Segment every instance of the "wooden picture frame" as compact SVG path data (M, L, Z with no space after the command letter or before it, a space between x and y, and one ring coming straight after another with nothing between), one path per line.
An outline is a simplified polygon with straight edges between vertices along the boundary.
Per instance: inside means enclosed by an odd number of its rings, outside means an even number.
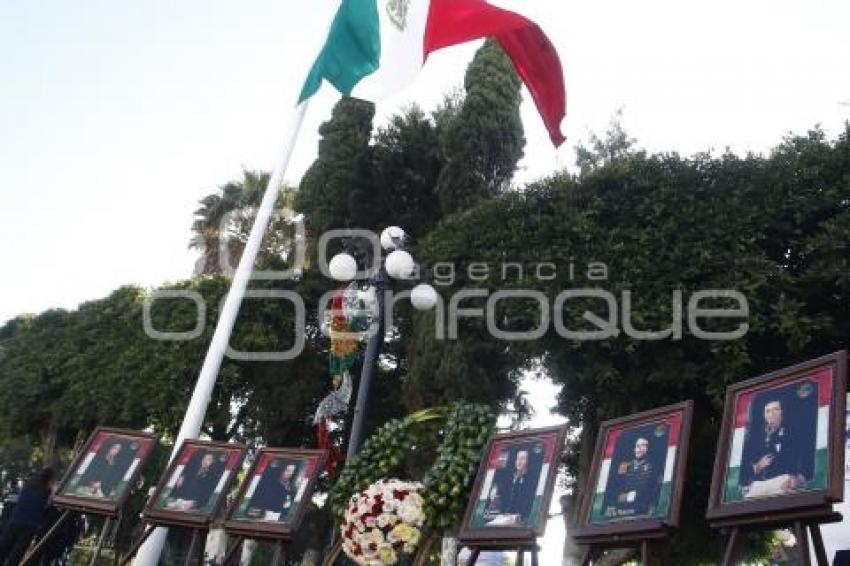
M237 496L227 510L224 529L227 533L255 539L291 540L300 527L319 477L323 471L328 452L324 450L290 449L286 448L264 448L259 450L249 471L241 485ZM263 510L261 503L252 509L252 502L274 488L274 480L290 466L294 467L292 480L295 493L290 501L292 506L285 520L268 515L275 510ZM255 511L264 513L265 518L252 518L249 514ZM279 499L278 495L283 495L284 507L289 496L282 493L274 496L275 500Z
M143 512L143 520L149 523L198 529L207 528L219 512L240 469L247 452L247 446L240 444L189 439L184 441L176 455L160 479L156 488L147 502ZM202 475L206 479L197 481L191 479ZM190 505L200 505L200 509L192 509ZM206 474L200 471L205 467L209 470ZM175 492L186 497L174 496ZM207 459L207 455L211 456L212 462ZM196 500L189 496L197 496Z
M130 496L141 472L157 444L159 435L140 431L107 427L97 427L88 438L82 449L75 457L60 483L53 499L57 507L111 517L115 517ZM94 473L96 469L103 469L111 461L115 461L116 470L113 474L106 471L100 474ZM109 495L105 495L102 489L107 482L116 485L108 489ZM113 457L108 454L116 444L120 446Z
M690 437L693 415L693 401L687 401L606 421L600 424L589 476L581 496L576 526L571 534L579 543L600 543L625 540L641 540L660 537L679 525L681 502L690 443ZM638 459L638 450L642 450L642 456Z
M550 504L558 468L566 439L567 425L533 429L497 435L490 439L482 455L481 462L457 538L460 542L474 546L489 545L529 544L544 534ZM517 470L517 461L525 458L527 471L524 475L531 478L527 484L511 480L510 469ZM493 489L505 491L505 495L494 494ZM502 487L508 482L517 488ZM522 458L519 452L526 452Z
M797 512L829 515L832 503L842 501L844 484L844 443L847 377L847 352L840 351L730 385L727 390L723 419L717 447L708 508L706 516L713 525L724 526L750 522L756 517L762 522ZM760 461L750 464L751 455L764 449L758 445L762 436L766 447L774 446L772 462L790 468L785 461L789 456L778 456L786 442L790 447L783 454L794 456L796 466L805 466L804 470L781 475L795 478L793 484L802 483L803 487L790 487L790 483L774 486L780 477L766 477L770 474ZM767 432L769 412L775 413L779 408L779 427L771 433ZM760 429L761 433L757 435L751 431Z

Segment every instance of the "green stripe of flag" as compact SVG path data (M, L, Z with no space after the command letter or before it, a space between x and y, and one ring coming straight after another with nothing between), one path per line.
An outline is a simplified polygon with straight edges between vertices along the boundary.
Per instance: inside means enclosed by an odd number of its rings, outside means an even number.
M356 84L363 78L377 70L380 60L380 25L376 0L343 0L341 5L333 21L325 44L308 75L299 98L299 103L313 96L319 89L323 79L328 81L344 95L349 95Z
M820 449L816 451L813 479L809 486L813 489L826 489L828 481L827 479L828 471L828 450L824 449Z
M662 484L658 500L658 503L654 511L653 516L657 518L665 518L669 515L669 511L672 494L672 482L666 482Z
M590 523L601 522L605 520L603 513L604 496L605 497L604 493L596 493L594 496L590 516Z
M740 474L740 466L736 466L728 469L723 502L732 502L741 500L743 498L740 488L739 490Z

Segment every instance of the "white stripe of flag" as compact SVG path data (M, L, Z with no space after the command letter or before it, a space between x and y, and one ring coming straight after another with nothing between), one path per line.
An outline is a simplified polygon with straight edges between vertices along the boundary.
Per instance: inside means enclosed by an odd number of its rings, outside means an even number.
M610 471L611 463L611 459L605 459L602 463L600 470L599 479L596 488L596 493L604 493Z
M546 463L542 466L540 478L538 483L536 492L536 496L542 496L543 494L549 469L549 465L550 464Z
M732 448L729 466L732 467L740 467L743 454L743 447L745 434L745 430L742 426L734 430L732 444Z
M672 481L677 449L676 446L669 446L668 449L663 479L663 483L667 483Z
M479 500L483 501L487 499L489 495L491 485L493 481L494 475L494 470L490 469L487 473L485 477L484 486L480 493Z

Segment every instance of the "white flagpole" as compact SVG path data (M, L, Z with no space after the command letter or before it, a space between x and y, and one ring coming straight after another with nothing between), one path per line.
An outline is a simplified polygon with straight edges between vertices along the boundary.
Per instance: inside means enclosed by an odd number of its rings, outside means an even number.
M298 105L289 124L287 137L281 155L281 160L270 178L248 240L235 273L191 399L170 457L172 460L184 440L198 438L224 355L228 347L233 327L243 298L253 270L254 264L276 203L285 174L308 107L309 99ZM156 566L169 529L161 527L156 529L140 549L134 561L134 566Z

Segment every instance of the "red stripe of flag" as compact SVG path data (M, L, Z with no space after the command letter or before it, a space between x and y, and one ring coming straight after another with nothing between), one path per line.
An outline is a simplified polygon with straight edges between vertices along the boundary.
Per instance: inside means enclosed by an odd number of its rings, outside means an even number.
M555 146L561 145L566 139L559 126L565 115L566 94L562 67L557 52L549 39L537 24L518 14L490 5L484 0L431 0L424 41L425 59L431 53L445 47L487 37L495 37L505 52L512 61L517 72L529 90Z
M830 403L832 396L832 389L833 383L831 367L824 367L810 374L805 375L797 379L778 384L776 387L768 389L761 389L759 385L743 391L737 396L736 407L735 428L745 427L748 422L749 409L755 396L759 393L788 386L789 384L800 383L806 381L815 381L818 385L818 406L824 406Z

